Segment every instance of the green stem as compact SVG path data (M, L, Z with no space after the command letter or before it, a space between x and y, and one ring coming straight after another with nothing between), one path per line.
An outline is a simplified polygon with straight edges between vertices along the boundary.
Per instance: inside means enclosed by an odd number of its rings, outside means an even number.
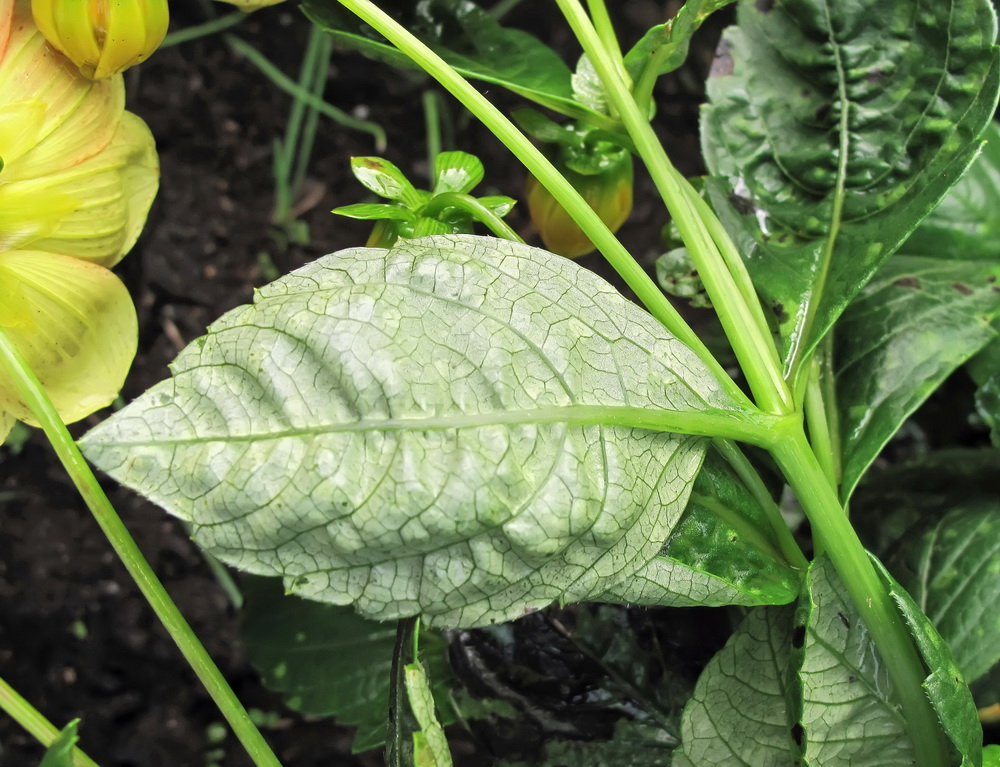
M20 397L43 429L59 459L122 562L163 625L211 696L250 756L258 767L280 767L280 763L268 746L234 693L158 579L121 520L69 433L44 389L5 330L0 326L0 366L9 377Z
M922 687L926 671L909 632L842 508L838 498L810 447L802 429L778 441L770 448L799 499L815 531L819 532L828 549L828 554L856 608L864 621L888 672L914 747L918 767L939 767L948 763L948 748L937 717Z
M403 720L407 715L407 701L404 669L407 664L407 652L415 647L415 635L417 628L417 618L407 618L397 621L397 632L392 655L390 685L388 734L385 751L385 763L387 767L403 767L407 763L404 757L406 750L406 724Z
M433 175L435 162L442 149L441 124L438 93L434 90L428 89L423 92L422 99L425 122L426 143L427 158L429 173Z
M670 48L665 45L660 45L646 63L638 79L632 89L633 97L641 113L645 115L650 115L652 111L653 95L655 85L660 76L660 71L664 61L670 53Z
M294 160L300 145L300 136L308 108L304 100L296 96L286 122L284 140L276 143L274 158L275 194L275 209L271 219L280 225L287 224L294 196L297 192L292 177ZM316 61L324 34L317 26L311 24L309 38L300 65L300 71L297 86L300 92L312 94L316 72ZM314 109L311 114L318 114Z
M235 26L246 18L247 14L241 11L237 11L194 26L188 27L166 35L158 48L165 48L181 44L226 30Z
M293 196L298 196L304 183L314 146L320 114L316 109L310 108L306 116L301 135L291 185ZM332 38L313 24L310 33L310 39L315 34L319 39L316 54L312 64L313 79L310 91L316 98L322 99L327 84L333 49Z
M496 5L489 10L489 14L498 20L502 18L523 1L524 0L500 0Z
M340 0L342 5L371 25L449 91L476 117L504 143L572 217L650 312L683 343L695 352L731 397L744 406L752 406L748 399L656 285L583 198L564 177L521 131L451 67L419 40L368 0Z
M464 211L486 226L499 238L521 243L525 242L517 233L498 216L477 199L468 194L448 193L443 193L435 196L423 207L421 214L430 217L435 217L449 208L453 208Z
M716 239L729 240L722 227L709 227L705 222L715 218L708 208L696 202L697 195L683 176L674 168L648 119L641 114L626 85L618 75L612 58L603 48L600 38L578 0L556 0L599 75L609 102L614 105L640 156L644 162L687 246L759 405L770 412L789 412L792 408L792 397L784 380L771 334L762 324L763 312L754 295L749 303L747 293L730 270L730 266L716 243ZM731 253L738 253L732 245Z
M59 734L59 730L43 715L9 685L4 679L0 678L0 708L7 712L16 722L45 747L49 747ZM79 748L74 747L72 753L73 767L99 767L96 763Z
M831 487L838 487L838 477L834 454L833 441L828 421L822 386L820 360L813 354L809 372L804 401L804 412L812 449Z
M604 0L587 0L590 13L593 19L594 25L605 51L612 59L618 71L619 77L631 87L631 83L625 67L620 45Z
M226 34L225 39L228 45L242 54L268 77L277 87L343 126L372 135L375 140L376 151L383 152L387 145L386 134L382 127L372 122L356 118L308 92L303 90L292 80L279 70L258 51L252 46L234 35Z
M809 563L784 520L778 507L757 471L741 450L733 441L720 438L713 438L713 445L738 476L763 511L777 540L782 555L791 566L801 570L808 569Z

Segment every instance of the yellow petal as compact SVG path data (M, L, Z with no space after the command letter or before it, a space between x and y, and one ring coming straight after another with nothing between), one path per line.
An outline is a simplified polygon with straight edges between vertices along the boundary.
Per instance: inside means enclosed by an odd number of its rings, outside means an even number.
M14 11L14 0L0 0L0 61L4 57L6 50L11 30L12 18Z
M107 269L74 258L33 251L0 252L0 322L42 383L64 421L73 422L111 403L119 392L136 351L137 325L134 307L125 286ZM33 425L37 424L14 390L7 376L0 370L0 411Z
M48 46L26 13L24 4L18 2L6 54L0 62L0 104L11 105L29 101L41 102L45 108L42 124L35 128L36 135L30 137L35 147L16 160L0 152L6 162L2 177L5 181L42 175L81 161L97 153L110 141L124 108L124 87L121 77L95 82L83 79L65 58Z
M124 113L111 141L102 152L77 165L34 181L16 182L0 187L0 211L7 207L15 224L19 210L16 202L6 203L7 195L16 193L23 188L46 189L51 196L48 209L35 215L49 221L58 216L55 226L41 233L29 242L32 249L73 256L110 267L119 261L133 246L141 231L158 188L159 166L153 137L143 121L132 113ZM0 243L11 236L5 230L5 214L0 212ZM58 203L62 200L72 200L68 209ZM22 221L29 220L30 210L25 209Z

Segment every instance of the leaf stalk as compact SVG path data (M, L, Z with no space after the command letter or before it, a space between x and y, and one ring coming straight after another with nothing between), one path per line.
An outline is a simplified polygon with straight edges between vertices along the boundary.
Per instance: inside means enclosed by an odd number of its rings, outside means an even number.
M78 491L141 592L208 692L257 767L282 767L269 747L243 706L159 580L133 539L74 442L43 387L5 330L0 326L0 368L6 372L22 400L33 413Z

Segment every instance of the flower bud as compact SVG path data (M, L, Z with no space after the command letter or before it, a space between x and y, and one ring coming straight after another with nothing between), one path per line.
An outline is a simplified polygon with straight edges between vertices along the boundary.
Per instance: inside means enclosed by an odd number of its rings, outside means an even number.
M620 158L599 172L592 174L584 174L571 170L561 162L556 162L556 166L576 189L612 232L616 232L629 216L633 201L633 167L631 155L622 151ZM526 187L526 197L531 217L547 249L551 252L571 258L577 258L593 252L595 246L566 211L534 177L530 175Z
M102 79L121 72L131 66L145 60L159 46L167 32L169 17L167 0L31 0L32 12L36 24L48 42L72 61L87 78Z

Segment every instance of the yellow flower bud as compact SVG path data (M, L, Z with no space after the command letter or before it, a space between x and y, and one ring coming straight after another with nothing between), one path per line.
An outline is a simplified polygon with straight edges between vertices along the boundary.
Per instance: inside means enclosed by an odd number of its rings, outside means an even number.
M115 265L136 242L158 186L158 162L153 138L141 119L124 111L124 90L121 76L95 81L86 80L47 44L31 22L26 3L17 2L6 50L0 59L0 144L3 167L0 171L0 250L29 248L84 259L105 266Z
M623 152L620 160L601 172L588 175L574 172L561 163L556 163L560 170L612 232L616 232L626 220L631 212L633 201L633 166L631 156ZM531 217L547 249L551 252L571 258L581 257L594 251L595 246L565 210L534 177L529 176L526 187L526 197Z
M100 79L119 73L149 57L161 43L167 31L169 19L167 0L30 0L35 22L49 43L75 63L86 77Z
M130 249L141 230L158 184L158 162L152 135L140 118L124 111L124 89L121 75L95 81L84 78L63 56L48 45L33 22L28 0L0 0L0 325L35 372L65 423L72 422L115 400L136 351L137 327L135 310L126 288L108 269ZM0 443L16 420L35 423L30 409L22 402L13 383L0 370Z

